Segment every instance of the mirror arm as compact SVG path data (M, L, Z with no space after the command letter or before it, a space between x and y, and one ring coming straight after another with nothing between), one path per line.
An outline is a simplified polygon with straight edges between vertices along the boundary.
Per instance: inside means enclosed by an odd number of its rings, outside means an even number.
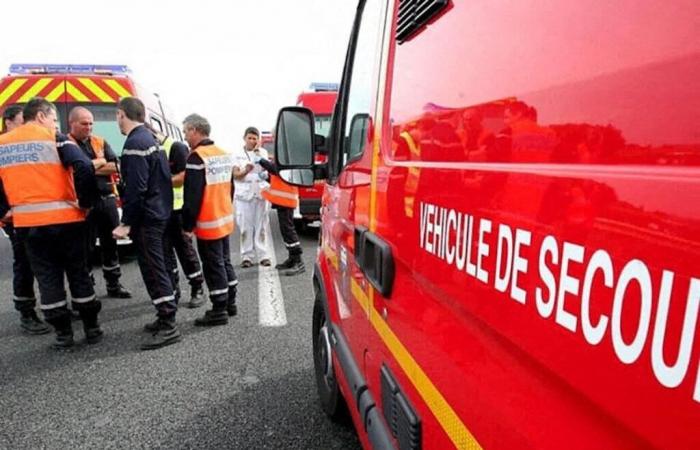
M321 164L315 164L314 167L314 179L319 180L317 179L322 179L324 180L328 178L328 163L325 163Z

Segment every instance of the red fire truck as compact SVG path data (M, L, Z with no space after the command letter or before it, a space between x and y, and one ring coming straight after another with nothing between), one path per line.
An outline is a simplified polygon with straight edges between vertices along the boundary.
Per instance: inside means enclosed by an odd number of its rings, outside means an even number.
M275 135L281 177L298 185L313 177L324 180L321 241L314 272L313 348L316 380L322 408L332 417L340 417L347 406L364 448L434 449L519 448L556 449L700 449L700 344L698 318L700 306L700 30L700 2L645 0L602 2L477 2L437 0L359 0L338 97L326 142L328 163L314 164L313 153L320 143L311 110L294 106L281 110Z
M117 153L121 152L125 137L121 135L116 122L116 102L123 96L137 96L145 103L147 111L147 121L157 129L176 140L182 140L181 131L156 94L149 92L135 82L129 68L124 65L82 65L60 64L11 64L8 75L0 79L0 114L10 105L26 103L33 96L41 96L54 103L58 110L60 127L63 132L68 132L68 113L75 106L84 106L94 114L94 133L106 139Z
M23 105L33 97L41 96L54 103L57 108L60 130L65 133L69 132L68 115L73 106L82 106L90 110L94 117L93 133L104 138L111 146L117 155L121 154L125 138L119 130L116 120L116 104L121 97L135 96L141 99L146 107L146 120L156 129L176 140L182 140L182 134L179 127L173 120L173 116L162 104L158 95L146 90L135 82L129 68L124 65L82 65L60 64L11 64L8 75L0 79L0 115L10 105ZM126 245L132 242L128 239L117 241L121 245Z
M337 98L338 83L315 82L310 85L309 90L299 94L297 101L298 106L307 108L314 113L316 133L325 137L328 133L331 121L332 112ZM320 212L321 200L325 183L321 180L317 180L313 186L299 187L299 207L295 214L295 222L298 229L303 229L310 223L320 219ZM326 163L326 156L318 151L315 156L315 161L320 164Z

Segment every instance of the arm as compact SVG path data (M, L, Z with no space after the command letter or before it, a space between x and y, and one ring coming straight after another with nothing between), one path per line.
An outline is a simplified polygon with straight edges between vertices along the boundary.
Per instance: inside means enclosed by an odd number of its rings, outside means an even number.
M234 166L233 171L233 175L235 180L242 181L246 176L249 173L253 170L254 166L253 164L247 164L244 169L242 169L238 166Z
M182 210L183 231L190 232L195 228L197 219L200 212L206 182L204 165L202 159L195 153L191 153L187 159L186 172L184 179L184 204Z
M93 164L95 164L95 175L111 175L117 173L117 159L116 155L109 144L105 140L105 146L104 151L105 159L97 159L93 160ZM99 161L98 165L95 161Z
M274 162L272 162L264 158L262 158L257 162L267 171L275 175L279 175L278 170Z
M66 139L57 138L57 149L63 166L68 169L72 169L73 173L74 184L80 208L90 208L97 196L97 187L93 165L92 163L77 145Z
M0 179L0 220L7 217L6 216L10 210L9 202L6 196L1 177Z
M180 142L174 142L171 147L170 152L170 167L172 175L172 179L173 187L182 187L184 184L185 175L187 160L189 151L186 145Z
M126 186L125 192L122 201L122 223L129 226L137 225L140 222L143 215L143 207L148 187L149 168L146 157L137 153L141 150L129 150L125 150L122 157L122 173Z

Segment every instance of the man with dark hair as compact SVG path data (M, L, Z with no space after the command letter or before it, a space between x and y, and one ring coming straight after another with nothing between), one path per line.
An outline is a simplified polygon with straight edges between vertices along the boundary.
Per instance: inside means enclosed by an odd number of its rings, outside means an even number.
M1 132L8 132L24 123L22 111L22 107L19 105L11 105L4 110L2 117L2 125Z
M267 158L267 151L259 146L260 132L254 127L248 127L244 133L244 148L234 154L234 166L236 221L240 229L241 267L245 268L253 266L257 258L262 266L270 266L271 262L268 253L265 233L269 222L269 212L270 204L262 197L262 192L268 185L265 170L253 161L257 157Z
M144 125L145 107L139 99L127 96L118 102L117 120L121 133L127 136L122 154L121 167L125 189L122 206L122 223L113 230L114 238L121 239L130 235L137 248L139 265L144 282L157 312L157 320L145 328L153 333L150 338L140 346L144 350L154 349L175 343L182 338L175 321L177 306L174 273L175 262L168 256L173 254L165 249L171 246L165 229L172 213L173 197L171 175L165 153L152 134Z
M0 191L0 218L11 209L16 234L24 241L31 267L38 281L41 298L41 307L46 319L56 330L55 348L65 348L73 346L73 331L64 288L64 275L68 278L74 309L79 310L88 344L98 342L103 334L98 323L98 314L102 306L96 299L87 268L84 242L86 209L90 207L95 195L95 182L93 166L77 146L64 136L56 134L57 114L54 105L42 98L35 97L28 102L23 111L25 124L0 137L0 179L3 185Z
M97 238L99 236L103 275L105 279L108 296L116 298L131 298L130 292L123 287L119 281L121 274L116 241L112 235L112 231L119 223L119 218L116 200L116 189L112 178L117 172L117 158L110 146L104 139L93 134L94 115L86 108L79 106L72 109L69 114L70 139L77 144L93 164L97 180L98 197L87 217L87 224L88 232L86 236L87 254L89 259L95 248Z
M44 334L51 332L49 327L39 319L35 310L36 300L34 289L34 276L27 256L24 242L17 235L12 222L11 213L4 219L0 221L0 225L10 239L13 256L13 301L16 310L20 312L20 326L26 332L33 335ZM2 117L2 129L6 132L11 131L24 123L22 109L20 105L12 105L5 110ZM2 190L2 183L0 179L0 190Z
M165 151L168 158L173 186L173 211L166 230L171 243L172 247L165 250L171 253L168 257L174 260L176 254L191 288L190 301L184 305L190 308L197 308L205 302L202 288L204 281L198 255L193 246L192 237L185 233L182 227L182 209L184 201L183 189L187 158L189 153L189 148L182 142L176 141L164 135L148 124L145 124ZM179 277L176 265L174 271L174 277L176 284L176 290L179 296Z
M233 157L216 146L209 136L211 128L208 121L203 117L192 113L184 120L183 127L186 139L192 149L187 161L184 189L184 204L182 212L183 227L185 231L196 235L198 249L202 259L204 274L213 308L196 320L194 325L201 326L225 325L228 321L228 316L237 315L236 293L238 281L230 260L230 247L229 239L234 227L232 200L232 185Z

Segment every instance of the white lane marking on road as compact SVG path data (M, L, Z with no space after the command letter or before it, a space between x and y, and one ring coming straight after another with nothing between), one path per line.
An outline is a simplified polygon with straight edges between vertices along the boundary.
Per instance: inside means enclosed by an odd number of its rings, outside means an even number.
M270 256L271 266L267 267L258 264L258 286L259 308L259 324L262 326L274 327L283 326L287 324L285 308L278 271L274 268L277 262L276 261L273 239L268 220L265 225L265 241L269 258Z

